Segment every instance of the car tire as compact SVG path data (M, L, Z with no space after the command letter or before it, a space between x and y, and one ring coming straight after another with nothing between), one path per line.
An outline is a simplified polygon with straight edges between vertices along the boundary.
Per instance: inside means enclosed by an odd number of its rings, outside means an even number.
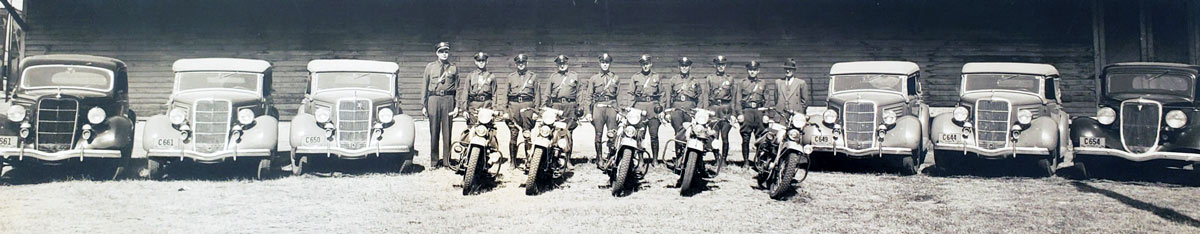
M260 180L264 180L269 178L271 174L271 159L260 159L257 164L255 168L255 179Z
M914 175L918 174L918 167L921 165L915 162L917 161L915 154L914 156L904 156L898 157L896 163L899 169L899 174L907 176Z
M164 179L165 174L166 170L165 163L155 159L145 159L145 165L144 172L142 176L144 176L148 179L153 180L159 180Z
M300 158L295 159L295 162L293 166L292 164L292 175L295 176L300 176L304 174L305 167L307 167L309 163L309 157L306 155L302 155L298 157Z
M935 150L934 159L934 166L938 169L939 173L945 175L949 175L954 173L962 167L963 161L966 157L961 152L940 150Z
M1048 158L1043 158L1035 160L1037 170L1035 176L1040 177L1050 177L1054 176L1055 172L1054 164L1052 159Z

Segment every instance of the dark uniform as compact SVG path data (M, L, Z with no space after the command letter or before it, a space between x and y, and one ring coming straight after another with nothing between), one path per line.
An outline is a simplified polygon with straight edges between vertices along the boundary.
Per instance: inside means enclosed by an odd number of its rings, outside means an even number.
M741 148L743 155L743 159L749 159L750 152L750 143L753 142L752 138L756 137L765 130L763 120L763 111L757 109L767 106L765 93L766 83L760 79L755 75L751 75L745 80L741 81L735 91L735 106L741 107L741 114L743 122L740 128L742 140ZM751 61L746 66L747 70L755 72L759 69L760 65L757 61ZM746 160L742 163L746 163L750 160Z
M569 129L573 131L578 125L576 120L578 108L577 109L578 94L580 90L580 83L577 73L564 69L550 75L550 79L546 85L547 88L544 103L552 108L558 109L564 112L564 116L568 124ZM564 67L567 63L568 58L564 55L559 55L555 60L556 64Z
M511 161L515 166L519 140L520 131L515 127L525 130L531 130L534 126L533 114L537 112L536 107L539 106L540 82L538 82L536 73L532 71L528 71L524 66L527 62L527 56L523 54L518 54L514 59L514 63L517 64L517 70L509 74L507 78L505 105L510 117L507 124L509 128L511 138L509 148ZM530 108L530 110L523 112L520 110Z
M681 73L673 76L670 82L670 96L667 102L669 107L676 109L676 112L681 114L672 114L669 121L676 134L675 140L684 141L686 137L682 132L684 132L684 123L692 120L690 116L680 113L687 112L691 112L693 108L698 107L704 84L704 80L695 76L691 76L690 72L683 72L684 67L690 68L692 61L686 57L679 58L679 65L681 68ZM677 154L683 151L684 144L677 144L675 149Z
M621 85L619 80L619 76L610 71L603 70L596 74L590 77L587 92L591 98L590 102L592 118L592 124L595 130L595 149L597 154L597 158L600 158L603 145L601 142L604 132L617 130L617 99ZM613 59L606 53L599 56L599 63L611 63Z
M426 64L423 74L425 85L422 95L422 102L426 109L427 116L430 120L431 144L431 167L436 168L441 166L438 160L441 152L450 152L451 132L452 124L450 114L455 108L456 96L460 88L457 68L448 58L444 60L440 60ZM450 44L446 42L440 42L435 46L438 53L448 53ZM439 147L439 139L443 142Z
M719 72L709 75L705 79L708 98L706 105L710 111L714 111L719 122L717 128L722 144L721 153L720 157L727 158L729 150L729 133L731 130L731 123L721 120L728 120L729 117L734 115L733 105L735 82L732 76L724 72ZM725 56L718 56L713 60L714 66L721 66L727 64Z
M640 110L647 112L648 117L646 120L648 125L647 127L653 155L658 155L658 132L660 124L657 114L661 112L665 103L662 99L662 81L659 74L655 73L644 67L642 71L632 76L631 90L630 91L632 104L631 106ZM652 64L649 55L642 55L639 61L643 66L648 66Z
M495 75L488 71L485 66L473 72L466 78L466 86L468 91L467 95L460 95L460 103L467 107L467 113L476 113L479 108L493 108L494 104L493 95L496 91ZM474 56L475 62L486 62L488 57L487 53L479 52ZM468 118L469 124L475 124L476 118Z
M811 90L806 81L795 77L794 72L796 69L796 64L794 60L789 59L784 65L785 70L789 72L785 76L785 77L775 82L777 89L774 97L777 103L776 106L778 110L800 114L805 114L807 106L807 102L810 98L811 94ZM782 119L777 122L786 123L786 119Z

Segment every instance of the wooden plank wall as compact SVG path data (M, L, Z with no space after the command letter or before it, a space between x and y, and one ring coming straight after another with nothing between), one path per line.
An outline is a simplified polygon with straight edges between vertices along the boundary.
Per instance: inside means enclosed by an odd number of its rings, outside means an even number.
M470 55L481 50L492 54L491 70L504 75L514 70L510 58L517 53L531 54L531 69L544 75L552 72L554 55L567 54L575 70L585 77L598 71L594 57L605 51L616 56L614 70L627 78L638 70L637 56L645 52L657 57L656 70L664 75L676 73L674 59L686 55L697 61L692 74L702 75L714 72L708 61L717 54L727 55L733 63L729 71L744 76L744 63L755 58L765 65L762 77L781 77L781 62L791 57L800 61L800 76L811 80L818 105L824 105L828 68L835 62L862 60L910 60L922 65L927 96L934 106L954 106L962 63L980 61L1015 61L1047 63L1057 66L1064 75L1064 98L1071 113L1093 114L1093 76L1090 3L1083 1L1002 0L989 2L942 0L886 1L785 0L739 1L650 0L542 1L503 0L485 1L448 0L358 1L280 0L247 1L221 0L206 1L152 0L108 1L67 0L28 2L28 17L35 30L28 33L27 54L85 53L119 58L129 63L134 108L143 116L162 113L171 85L170 65L175 59L202 57L236 57L265 59L275 64L275 101L286 121L294 114L305 86L305 64L311 59L350 58L400 62L404 111L419 114L419 74L426 63L434 60L433 43L446 40L454 43L453 56L464 72L472 70Z

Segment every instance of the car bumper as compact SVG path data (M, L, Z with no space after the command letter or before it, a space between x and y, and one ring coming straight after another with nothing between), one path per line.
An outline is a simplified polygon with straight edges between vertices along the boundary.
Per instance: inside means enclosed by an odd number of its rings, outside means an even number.
M1005 147L994 149L987 149L972 145L948 143L937 143L934 148L938 150L955 151L959 151L976 154L983 157L994 158L1012 157L1016 154L1023 155L1042 155L1046 156L1050 155L1049 149L1037 147Z
M82 150L75 149L56 152L46 152L32 149L12 148L0 148L0 155L2 155L6 158L14 158L23 159L24 156L46 161L58 161L73 158L122 158L122 153L118 150L104 150L100 149Z
M303 154L332 154L336 155L340 158L345 158L349 159L362 158L373 154L377 156L382 153L407 153L412 152L412 147L408 146L387 146L367 147L355 150L336 147L316 146L300 146L295 149L296 153Z
M1109 156L1121 158L1132 161L1140 162L1154 160L1173 160L1195 162L1200 162L1200 154L1196 153L1168 152L1155 152L1140 154L1131 153L1126 151L1116 149L1089 147L1075 147L1074 152L1078 155L1090 155Z
M913 149L898 147L874 147L863 149L853 149L843 146L813 146L813 152L835 152L840 155L844 155L852 157L877 157L883 155L912 155Z
M201 161L214 161L229 158L237 159L239 157L270 157L272 153L270 149L252 149L226 150L209 153L205 153L191 150L176 150L156 149L147 152L147 157L156 158L189 158Z

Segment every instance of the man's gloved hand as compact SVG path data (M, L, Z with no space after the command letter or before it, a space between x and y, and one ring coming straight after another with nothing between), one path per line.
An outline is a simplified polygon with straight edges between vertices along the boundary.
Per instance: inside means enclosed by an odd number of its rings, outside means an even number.
M653 108L655 113L661 113L663 110L662 106L658 104L655 104L654 108Z

